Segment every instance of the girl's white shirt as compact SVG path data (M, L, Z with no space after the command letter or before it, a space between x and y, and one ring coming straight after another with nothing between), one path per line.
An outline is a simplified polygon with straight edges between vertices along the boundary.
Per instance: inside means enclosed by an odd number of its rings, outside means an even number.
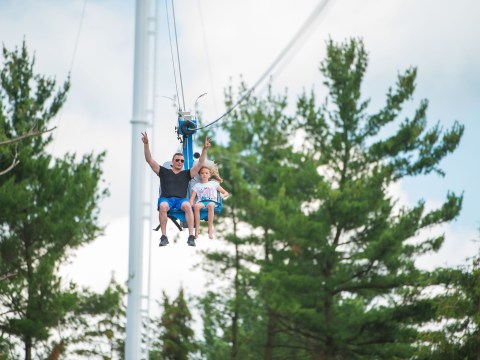
M215 180L211 180L206 183L197 182L192 188L193 192L194 190L196 194L195 204L196 203L203 200L210 200L217 201L218 196L218 192L217 189L219 185L219 183Z

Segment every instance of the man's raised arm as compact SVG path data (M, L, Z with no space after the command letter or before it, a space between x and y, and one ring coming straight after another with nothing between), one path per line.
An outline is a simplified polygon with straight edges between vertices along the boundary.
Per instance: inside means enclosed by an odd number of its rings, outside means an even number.
M142 134L142 141L144 145L144 154L146 162L149 164L153 171L157 174L159 174L160 166L152 157L151 154L149 147L149 142L148 137L146 132Z

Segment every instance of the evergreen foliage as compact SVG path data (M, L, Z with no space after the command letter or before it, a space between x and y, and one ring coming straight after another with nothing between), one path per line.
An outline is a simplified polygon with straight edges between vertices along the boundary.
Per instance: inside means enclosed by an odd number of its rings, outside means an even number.
M160 318L154 322L157 328L156 334L159 336L153 343L152 349L150 352L150 359L155 360L187 360L191 355L197 351L197 345L194 338L194 332L191 327L192 321L192 317L185 298L183 289L180 289L177 297L172 303L169 299L167 295L163 292L163 313Z
M426 326L420 337L421 350L417 359L445 360L450 359L480 359L480 257L478 253L467 265L455 269L445 268L437 270L433 280L442 285L439 296L436 297L436 321Z
M11 349L22 343L24 350L24 358L28 360L34 357L46 357L53 329L65 326L65 322L86 303L93 301L94 294L83 294L77 291L74 284L64 284L58 273L59 267L75 249L92 241L101 234L102 229L98 224L98 206L101 199L108 193L100 187L104 154L96 155L90 154L79 158L74 154L66 154L62 159L54 159L47 151L47 147L52 141L52 135L28 136L17 142L3 146L0 155L2 164L10 164L16 153L18 164L0 178L0 302L2 343ZM3 64L0 70L0 140L17 139L26 134L45 131L64 103L70 84L68 80L57 88L55 80L34 73L34 59L30 59L24 42L22 48L10 51L3 47ZM107 302L108 294L103 295L102 300Z
M74 310L65 321L66 326L64 330L69 333L68 337L64 340L65 344L69 346L70 353L75 354L77 358L81 357L86 359L99 358L107 360L124 358L124 353L126 310L123 301L126 295L126 290L112 279L109 285L102 294L94 293L87 289L83 289L78 297L78 301Z
M438 123L428 129L426 100L421 101L411 118L402 119L405 105L413 99L417 70L411 67L398 75L397 83L387 91L385 105L376 112L368 113L369 100L362 97L361 88L368 64L368 55L361 40L352 39L340 44L328 41L326 59L319 65L328 94L324 102L319 106L314 92L303 94L298 98L295 115L286 116L286 96L275 97L269 94L265 100L252 97L224 123L223 130L228 136L228 143L215 151L228 159L219 166L227 188L232 189L232 202L226 201L227 215L222 217L229 228L240 225L249 227L248 235L241 238L235 230L226 237L227 243L235 245L235 251L207 254L207 260L228 278L234 292L223 291L223 304L205 311L204 323L210 326L206 335L217 334L210 319L219 319L215 325L223 328L214 343L222 341L219 351L224 353L226 345L247 351L238 358L359 359L406 359L418 355L421 326L436 320L438 305L434 295L426 295L430 286L450 280L435 278L435 273L420 269L415 261L422 255L439 251L445 236L428 236L431 227L449 222L459 214L463 197L448 191L444 204L437 209L426 211L423 199L411 207L400 205L388 189L403 178L434 173L443 176L440 161L456 149L463 133L463 126L457 123L445 131ZM237 337L228 336L236 320L238 328ZM211 353L208 358L218 358Z

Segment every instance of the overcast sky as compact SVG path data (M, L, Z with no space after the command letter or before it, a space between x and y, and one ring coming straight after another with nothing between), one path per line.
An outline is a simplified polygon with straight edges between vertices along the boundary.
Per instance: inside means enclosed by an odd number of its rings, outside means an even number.
M446 233L447 241L438 255L421 260L424 266L460 264L465 257L473 255L477 247L472 240L479 238L480 168L479 114L480 74L480 29L478 23L480 4L477 0L448 1L444 0L331 0L306 37L302 39L280 71L274 72L274 89L280 92L287 88L291 103L303 89L314 89L323 97L318 67L325 54L325 41L330 37L337 41L352 37L363 37L370 59L362 96L371 99L371 112L383 105L387 88L394 85L397 74L412 66L418 66L417 92L405 115L409 117L422 98L429 99L428 117L431 125L438 123L447 128L456 120L465 125L465 135L458 150L442 162L446 177L431 176L408 180L396 185L393 190L403 203L412 204L423 198L430 209L441 204L449 190L465 195L463 210L456 222L433 231ZM84 0L0 0L0 40L10 50L25 41L30 52L35 54L37 72L64 81L71 69L72 84L67 103L53 124L58 126L51 151L59 157L66 152L86 153L108 151L104 166L106 183L112 195L102 203L101 222L106 225L105 235L74 254L70 265L64 268L64 276L99 291L106 286L113 271L118 281L125 282L128 266L129 201L133 66L135 1L87 0L80 34L79 30ZM200 109L207 120L214 119L224 111L223 92L230 85L237 86L241 77L250 85L256 82L304 22L319 2L311 0L204 0L198 1L176 0L175 8L186 108L191 111L198 94L209 93L200 100ZM162 289L173 295L181 284L195 294L203 288L203 273L191 267L199 260L198 250L210 246L221 246L221 241L202 238L196 249L185 246L186 234L182 234L178 243L159 250L157 234L146 229L145 244L152 243L152 296L159 299ZM160 1L156 100L157 114L153 130L147 129L155 142L154 157L160 162L167 161L178 146L174 132L176 114L171 102L162 96L173 97L175 90L165 13L165 3ZM177 231L170 227L169 234L172 239ZM157 199L151 198L151 207L155 206ZM75 43L78 35L78 45L74 56Z

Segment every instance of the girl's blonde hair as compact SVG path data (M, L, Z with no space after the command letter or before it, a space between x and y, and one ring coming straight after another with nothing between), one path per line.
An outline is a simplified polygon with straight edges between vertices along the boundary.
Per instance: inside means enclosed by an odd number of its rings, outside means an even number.
M213 164L209 166L206 165L202 166L199 170L199 174L203 168L204 170L204 168L209 170L211 175L210 176L209 180L214 179L220 183L224 181L223 180L220 176L218 171L218 167L217 165L213 163Z

